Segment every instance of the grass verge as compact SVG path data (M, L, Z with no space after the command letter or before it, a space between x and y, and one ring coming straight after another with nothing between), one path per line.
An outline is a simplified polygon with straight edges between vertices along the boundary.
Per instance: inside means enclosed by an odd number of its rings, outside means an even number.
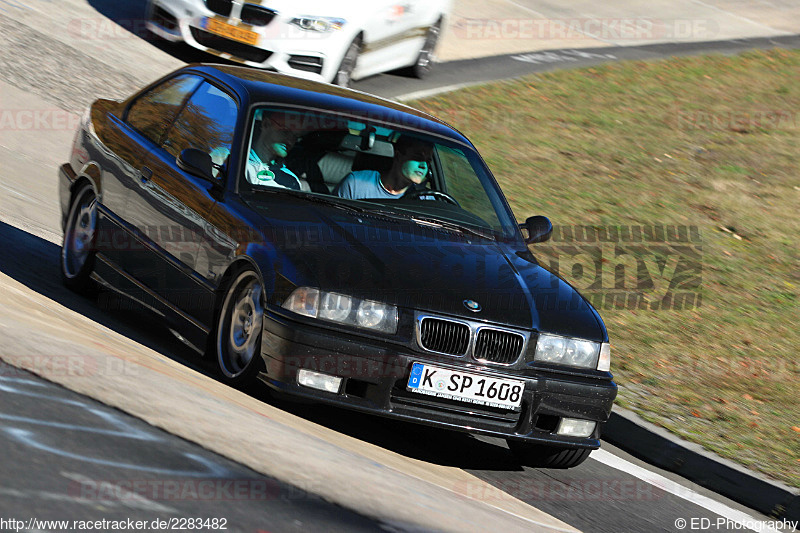
M509 200L519 221L534 213L549 216L557 228L554 241L532 247L542 264L556 270L596 304L605 319L613 345L612 364L620 390L618 403L690 441L796 487L800 487L800 304L800 251L800 51L773 50L746 53L732 57L716 55L649 62L623 62L585 69L561 71L478 87L411 103L461 129L478 146Z

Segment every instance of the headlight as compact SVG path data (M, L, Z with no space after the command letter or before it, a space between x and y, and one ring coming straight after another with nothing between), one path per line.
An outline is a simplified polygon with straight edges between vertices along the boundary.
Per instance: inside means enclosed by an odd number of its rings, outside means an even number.
M602 370L606 371L610 370L610 344L545 334L541 334L537 342L534 358L538 362L544 362L576 367Z
M362 327L369 328L375 328L390 319L392 314L396 315L395 307L372 301L362 301L358 307L356 318L357 324ZM393 321L396 323L396 319Z
M353 305L353 299L344 295L333 293L325 293L322 298L318 317L337 322L345 322L350 315Z
M307 31L313 31L323 33L340 29L346 24L346 20L340 18L322 17L317 17L310 16L306 17L298 17L291 20L289 23Z
M317 317L319 306L319 299L320 291L312 288L302 287L295 290L283 304L283 307L296 313L314 318Z
M397 332L398 312L395 306L369 300L364 300L337 293L321 291L317 289L306 287L301 287L294 290L281 307L305 316L382 332L392 334Z

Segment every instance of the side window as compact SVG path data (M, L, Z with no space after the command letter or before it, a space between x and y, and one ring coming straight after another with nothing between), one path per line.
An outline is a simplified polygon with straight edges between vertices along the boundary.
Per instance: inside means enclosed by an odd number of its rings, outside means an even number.
M219 177L219 166L226 164L231 150L237 115L237 107L235 101L225 92L206 82L195 92L170 129L162 145L165 150L175 157L185 148L195 148L210 154L215 165L214 176Z
M178 113L186 99L192 93L202 80L198 76L182 75L168 80L139 97L132 105L128 111L127 122L133 127L155 143L159 144L165 132Z
M437 149L447 187L447 191L458 201L462 208L479 217L494 228L502 228L501 224L485 188L476 174L467 158L462 151L439 145Z

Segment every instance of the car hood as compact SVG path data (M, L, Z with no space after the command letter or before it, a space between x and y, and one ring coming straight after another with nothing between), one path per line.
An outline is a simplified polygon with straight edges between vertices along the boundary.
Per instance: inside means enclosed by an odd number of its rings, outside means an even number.
M315 0L304 0L299 2L296 0L256 0L252 2L277 11L284 14L295 14L309 16L328 16L346 18L354 14L353 9L348 9L347 2L339 3L333 3L329 1Z
M493 241L470 235L428 227L409 220L399 221L366 214L360 215L309 208L290 202L274 211L280 218L266 217L267 227L276 228L268 238L280 252L276 266L282 276L297 286L308 286L393 304L407 309L600 341L607 340L605 329L598 315L573 287L537 264L532 255L519 245ZM472 300L480 306L480 311L471 311L464 302ZM295 222L287 225L287 217Z

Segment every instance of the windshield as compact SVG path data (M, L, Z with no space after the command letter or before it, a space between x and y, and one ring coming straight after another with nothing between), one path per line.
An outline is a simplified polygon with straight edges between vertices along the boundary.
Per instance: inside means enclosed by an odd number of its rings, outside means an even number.
M454 140L404 129L391 124L372 122L321 112L270 107L254 108L248 136L247 161L239 183L239 191L244 193L293 190L305 195L324 195L326 200L367 210L387 212L435 226L438 221L446 228L463 228L479 235L507 238L516 236L516 224L499 190L474 148Z

